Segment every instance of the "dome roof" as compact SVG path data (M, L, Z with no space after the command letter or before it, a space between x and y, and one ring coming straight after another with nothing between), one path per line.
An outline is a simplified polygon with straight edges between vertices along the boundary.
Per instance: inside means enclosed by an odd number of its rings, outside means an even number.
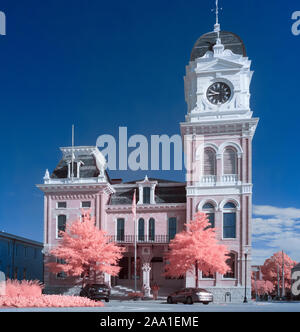
M198 39L193 48L191 55L191 61L195 61L194 60L205 55L207 51L213 51L213 47L216 43L217 37L217 32L210 32L203 35ZM231 32L224 31L220 31L220 35L221 41L225 48L231 50L235 54L243 55L245 57L247 56L245 46L243 42L240 37L235 34Z

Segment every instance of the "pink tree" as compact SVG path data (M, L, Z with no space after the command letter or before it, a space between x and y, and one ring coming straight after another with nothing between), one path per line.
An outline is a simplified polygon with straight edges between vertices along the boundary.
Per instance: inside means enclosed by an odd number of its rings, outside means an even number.
M280 288L282 288L282 270L283 256L282 252L279 252L274 254L271 258L267 259L261 269L263 276L264 281L268 281L272 282L273 286L277 288L278 284L278 270L279 268L280 284ZM293 261L288 255L284 254L284 267L285 287L286 289L290 289L291 285L291 270L296 264L297 266L297 262Z
M226 263L228 251L226 247L218 243L215 233L215 229L212 229L208 219L205 213L199 212L191 223L186 225L186 230L176 235L175 239L172 240L169 247L169 251L166 255L166 259L168 262L165 273L166 276L178 278L183 276L188 272L193 273L195 277L195 282L196 288L198 288L199 282L199 269L205 274L212 274L217 273L225 274L230 270Z
M271 295L273 292L275 288L274 284L270 281L262 280L255 280L252 274L251 286L252 284L252 294L256 294L260 296L269 295Z
M52 273L57 273L64 272L69 276L78 277L82 277L82 283L85 284L86 277L93 274L95 281L97 273L107 273L113 276L117 276L120 270L118 263L125 249L109 241L109 238L106 233L95 226L95 218L90 217L90 211L83 211L83 221L79 220L67 226L65 232L61 232L60 234L62 238L60 244L49 253L64 263L47 263Z

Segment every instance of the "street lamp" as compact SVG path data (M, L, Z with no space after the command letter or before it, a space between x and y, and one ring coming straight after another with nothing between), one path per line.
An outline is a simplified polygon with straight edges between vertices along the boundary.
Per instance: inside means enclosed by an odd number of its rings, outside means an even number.
M245 255L245 290L244 303L248 303L247 294L247 260L249 251L248 248L246 248L244 253Z

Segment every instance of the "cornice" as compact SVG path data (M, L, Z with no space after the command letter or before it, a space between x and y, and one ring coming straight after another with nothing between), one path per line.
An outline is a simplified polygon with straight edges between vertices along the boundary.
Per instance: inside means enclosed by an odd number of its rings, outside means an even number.
M115 193L115 191L111 185L107 183L103 184L39 184L35 186L45 193L55 193L62 192L60 193L69 192L88 192L92 191L96 193L99 192L103 192L107 194L111 194Z
M181 128L182 135L203 135L210 136L223 134L224 135L241 135L253 137L255 133L259 120L258 118L250 118L252 119L222 120L190 123L186 122L180 124Z
M173 203L175 204L162 204L142 205L137 205L137 214L140 213L146 213L150 211L153 212L153 211L157 212L169 210L185 210L186 208L186 203L177 203L179 204ZM114 205L108 205L105 212L110 213L120 212L127 213L132 213L132 205L118 205L112 206Z

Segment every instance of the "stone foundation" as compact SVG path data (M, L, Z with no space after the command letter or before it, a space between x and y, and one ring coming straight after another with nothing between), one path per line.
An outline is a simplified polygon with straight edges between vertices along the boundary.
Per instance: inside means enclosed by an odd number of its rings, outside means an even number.
M223 288L225 287L221 288L211 287L213 288L206 287L205 289L213 294L214 298L214 303L243 303L244 301L245 292L245 288L241 287ZM249 302L251 299L251 288L247 288L247 298Z

